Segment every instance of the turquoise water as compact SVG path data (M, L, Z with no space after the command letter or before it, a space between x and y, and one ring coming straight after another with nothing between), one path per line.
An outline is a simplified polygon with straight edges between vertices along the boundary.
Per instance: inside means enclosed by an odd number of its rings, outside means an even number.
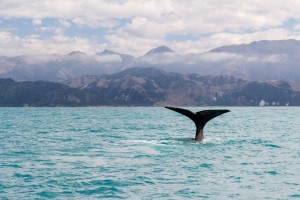
M181 115L163 108L140 108L0 108L0 199L46 199L50 198L59 199L119 199L259 199L300 199L300 108L296 107L234 108L229 108L232 112L223 115L208 123L205 129L206 140L202 143L195 143L190 140L194 135L195 130L193 122ZM189 108L196 111L208 108Z

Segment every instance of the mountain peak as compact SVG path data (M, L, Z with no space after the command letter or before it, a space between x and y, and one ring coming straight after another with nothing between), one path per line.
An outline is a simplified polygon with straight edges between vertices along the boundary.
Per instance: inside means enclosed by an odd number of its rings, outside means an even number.
M120 56L124 63L129 63L135 58L132 56L127 54L117 53L117 52L106 49L104 51L97 53L94 55L101 56L116 56L114 55Z
M109 55L119 55L119 53L106 49L103 51L95 54L98 55L102 56Z
M84 52L80 51L73 51L67 54L70 56L86 56L86 54Z
M284 54L288 54L292 55L295 54L299 54L300 50L300 40L289 39L287 40L267 40L255 41L248 44L229 45L220 47L213 49L208 52L218 53L223 52L228 53L232 53L246 55L257 55Z
M175 51L174 51L168 47L166 46L160 46L158 47L153 49L147 52L145 55L150 55L164 53L175 53Z

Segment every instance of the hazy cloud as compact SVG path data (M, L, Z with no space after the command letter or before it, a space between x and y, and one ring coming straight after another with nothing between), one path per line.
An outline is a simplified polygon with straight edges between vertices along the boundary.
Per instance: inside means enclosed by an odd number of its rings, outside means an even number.
M102 55L104 56L95 55L94 58L97 62L102 63L106 63L117 62L121 62L122 60L122 58L118 55Z
M225 53L221 52L223 53L205 53L200 55L199 58L200 61L209 62L223 62L227 60L235 59L239 57L241 57L241 55L234 54L230 53Z
M52 61L58 61L61 57L57 55L45 54L41 54L37 56L35 55L27 56L23 57L23 58L26 63L26 64L31 65L37 65L35 64L45 65L45 63Z
M288 59L287 55L283 55L275 54L274 55L258 56L251 56L246 58L246 61L249 62L255 62L259 63L257 62L273 63L277 63L282 61L286 61Z

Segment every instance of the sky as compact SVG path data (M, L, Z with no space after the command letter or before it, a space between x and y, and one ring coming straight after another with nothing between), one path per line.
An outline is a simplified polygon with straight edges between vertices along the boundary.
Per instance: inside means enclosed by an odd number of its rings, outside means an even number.
M28 54L66 54L72 51L82 51L88 54L93 54L107 49L136 56L141 56L151 49L163 45L167 46L181 54L194 53L201 53L222 46L264 40L300 39L300 0L294 0L171 0L0 0L0 55L13 56Z

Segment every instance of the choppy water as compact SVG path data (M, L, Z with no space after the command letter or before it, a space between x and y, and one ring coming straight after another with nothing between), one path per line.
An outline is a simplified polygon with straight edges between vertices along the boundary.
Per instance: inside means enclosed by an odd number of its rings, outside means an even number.
M0 199L91 199L95 198L150 199L263 199L300 199L300 108L296 107L290 108L285 107L277 108L228 108L233 111L223 115L208 123L205 129L206 140L202 143L195 143L190 140L194 135L195 128L193 122L181 115L163 108L144 108L0 108ZM190 108L195 111L207 108Z

